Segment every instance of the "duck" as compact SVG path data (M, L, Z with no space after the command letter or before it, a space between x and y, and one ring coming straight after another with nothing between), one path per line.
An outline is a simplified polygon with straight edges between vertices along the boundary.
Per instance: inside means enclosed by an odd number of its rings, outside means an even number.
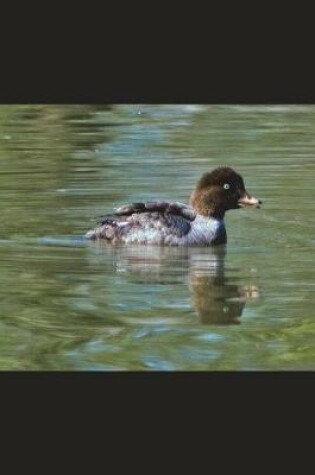
M219 166L210 172L206 172L201 176L192 192L188 204L170 200L154 200L143 202L136 202L119 206L113 213L102 216L100 221L96 227L85 234L85 238L91 240L102 240L114 244L119 243L128 244L168 246L211 246L227 243L227 234L224 219L226 211L242 208L260 208L262 201L249 194L246 190L242 176L232 168L227 166Z

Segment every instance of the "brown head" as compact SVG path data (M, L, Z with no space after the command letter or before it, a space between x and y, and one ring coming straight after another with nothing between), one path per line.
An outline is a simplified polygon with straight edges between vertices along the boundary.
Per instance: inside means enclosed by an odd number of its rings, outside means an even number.
M230 209L236 209L242 207L250 207L259 208L261 201L253 197L246 191L243 179L239 174L229 167L219 167L211 172L203 174L197 184L195 189L192 194L190 200L190 205L196 210L198 214L219 218L223 218L226 211Z

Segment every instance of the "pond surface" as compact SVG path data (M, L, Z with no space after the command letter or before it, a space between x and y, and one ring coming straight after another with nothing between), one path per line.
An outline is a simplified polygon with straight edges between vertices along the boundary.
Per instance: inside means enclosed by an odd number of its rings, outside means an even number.
M1 223L0 250L0 370L315 370L314 330L315 304L314 236L315 181L315 106L123 105L114 106L2 105L0 109L0 200ZM100 216L119 204L155 198L168 198L186 202L199 175L220 165L230 165L242 174L248 191L263 201L263 208L256 210L231 210L226 215L228 245L216 248L111 247L82 240L84 233L94 226Z

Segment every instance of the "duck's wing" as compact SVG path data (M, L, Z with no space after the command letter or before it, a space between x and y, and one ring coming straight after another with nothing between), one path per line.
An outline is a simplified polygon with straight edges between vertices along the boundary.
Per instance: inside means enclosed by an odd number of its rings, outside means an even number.
M93 239L103 238L115 242L119 241L141 243L169 244L176 243L178 239L188 234L191 228L191 223L196 217L195 211L188 205L179 202L159 200L155 201L141 202L128 204L118 207L113 214L107 215L102 217L99 226L86 235Z
M142 202L138 202L121 206L117 208L114 214L118 216L128 216L135 213L153 212L157 212L171 214L185 218L189 221L193 221L196 217L196 213L193 208L184 203L172 201L155 200L155 201Z

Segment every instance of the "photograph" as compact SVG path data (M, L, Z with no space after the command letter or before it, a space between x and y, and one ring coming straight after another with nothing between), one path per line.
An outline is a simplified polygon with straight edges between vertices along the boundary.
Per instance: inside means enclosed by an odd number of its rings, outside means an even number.
M315 370L315 309L314 222L315 200L315 104L193 103L100 103L87 104L21 103L0 104L0 201L1 223L0 252L0 372L306 372Z

